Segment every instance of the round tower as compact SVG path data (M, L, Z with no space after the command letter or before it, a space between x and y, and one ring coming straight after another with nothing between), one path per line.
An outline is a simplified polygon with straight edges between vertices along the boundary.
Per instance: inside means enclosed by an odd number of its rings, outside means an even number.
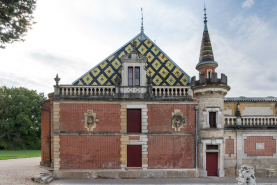
M225 74L221 74L221 78L217 78L217 74L215 70L218 66L218 64L214 59L212 47L208 31L207 22L206 12L206 8L204 8L204 28L202 40L201 45L199 61L195 68L199 71L199 80L196 80L195 75L191 80L192 89L197 98L199 103L198 130L198 160L199 176L205 177L208 176L216 176L223 177L224 175L224 112L223 114L224 106L224 98L230 89L230 88L227 84L227 77Z

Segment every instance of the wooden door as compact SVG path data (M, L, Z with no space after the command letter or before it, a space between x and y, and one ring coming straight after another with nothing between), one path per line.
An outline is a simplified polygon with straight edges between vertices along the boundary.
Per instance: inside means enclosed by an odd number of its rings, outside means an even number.
M141 109L127 109L127 132L130 133L141 133Z
M127 145L127 167L142 167L142 146L140 145Z
M206 155L206 165L207 175L210 176L217 176L218 166L218 154L216 151L215 153L213 152L209 153L211 152L207 152Z

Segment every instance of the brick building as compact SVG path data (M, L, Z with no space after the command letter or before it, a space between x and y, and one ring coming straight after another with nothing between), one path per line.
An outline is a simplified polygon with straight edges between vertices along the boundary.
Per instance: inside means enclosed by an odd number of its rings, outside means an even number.
M56 176L62 178L149 178L215 176L234 175L242 164L259 165L265 167L276 162L276 126L277 122L276 109L277 98L272 97L262 98L229 98L225 97L230 88L227 83L227 76L223 73L219 79L216 72L218 64L214 59L211 42L205 17L199 62L195 65L199 75L199 81L187 74L149 38L145 34L142 26L140 33L104 60L84 74L70 85L60 85L58 74L55 79L54 93L50 93L47 101L41 102L42 114L42 158L41 165L52 165Z

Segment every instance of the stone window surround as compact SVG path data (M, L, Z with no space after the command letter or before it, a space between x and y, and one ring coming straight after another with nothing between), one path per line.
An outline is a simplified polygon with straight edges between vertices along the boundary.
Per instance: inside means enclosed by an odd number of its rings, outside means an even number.
M199 173L203 174L200 176L207 177L206 164L206 153L209 152L217 152L219 153L218 158L218 175L219 177L223 177L224 175L224 169L221 168L223 160L223 153L224 155L223 146L223 139L206 139L201 141L203 145L203 168L202 172ZM218 150L206 150L206 145L219 145Z
M230 154L232 155L229 157L229 154L225 154L225 151L224 153L224 157L227 158L227 157L230 158L231 158L236 157L237 149L237 147L236 136L230 135L226 135L225 137L224 135L224 140L225 142L228 138L229 140L229 136L232 137L230 138L234 140L234 154ZM226 143L224 146L224 152L226 148Z
M263 158L273 158L277 159L277 133L271 133L273 134L268 133L270 134L243 134L241 138L242 138L242 158L244 159ZM244 150L244 140L247 139L248 136L255 136L257 137L262 136L266 136L273 137L274 140L275 138L276 149L276 153L273 154L273 156L247 156L247 155Z
M212 71L213 70L209 69L207 71L207 78L212 78Z
M204 116L206 113L207 119L205 120L207 120L206 124L203 125L203 128L210 128L209 121L209 112L216 112L216 128L221 128L221 124L219 122L219 116L222 115L221 108L218 106L207 106L203 112Z

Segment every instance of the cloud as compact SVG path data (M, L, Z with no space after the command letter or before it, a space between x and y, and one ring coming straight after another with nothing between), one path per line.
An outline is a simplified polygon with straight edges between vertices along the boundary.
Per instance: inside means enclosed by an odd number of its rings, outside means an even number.
M247 0L242 4L242 8L251 8L254 4L254 0Z

